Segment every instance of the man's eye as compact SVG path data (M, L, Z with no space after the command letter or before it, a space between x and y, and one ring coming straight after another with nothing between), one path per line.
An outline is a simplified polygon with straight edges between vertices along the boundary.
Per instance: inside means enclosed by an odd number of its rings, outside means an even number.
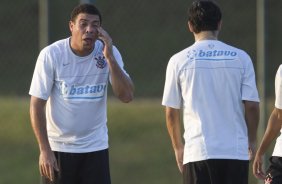
M80 26L85 27L87 26L87 23L80 23Z

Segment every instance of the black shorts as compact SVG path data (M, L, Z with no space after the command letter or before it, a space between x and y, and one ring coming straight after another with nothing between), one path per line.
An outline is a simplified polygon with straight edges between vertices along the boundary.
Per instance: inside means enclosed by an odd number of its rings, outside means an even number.
M53 182L46 178L42 176L42 183L45 184L111 184L109 166L109 158L108 149L99 151L86 153L74 153L54 152L57 159L60 171L58 172L55 171L55 181Z
M248 184L248 179L249 161L240 160L222 159L210 159L208 160L188 163L184 165L183 170L183 183L186 184Z
M273 156L269 158L270 164L270 165L266 173L266 177L265 182L267 184L282 184L282 158L280 157Z

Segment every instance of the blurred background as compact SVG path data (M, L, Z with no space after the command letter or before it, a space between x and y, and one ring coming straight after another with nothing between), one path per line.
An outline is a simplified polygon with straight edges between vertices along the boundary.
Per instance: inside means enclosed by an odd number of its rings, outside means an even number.
M193 35L187 31L187 9L192 0L157 0L153 1L139 0L132 1L128 0L117 1L113 0L92 0L101 11L103 20L102 26L110 34L123 57L126 69L135 83L135 102L128 104L121 104L110 97L108 112L109 116L110 150L112 176L113 184L128 183L149 183L158 184L181 183L181 177L177 169L169 138L166 131L163 109L161 101L167 62L172 55L194 43ZM0 106L0 184L13 184L19 182L29 184L40 183L38 169L38 151L37 144L30 126L28 110L29 106L28 92L36 60L41 48L56 41L70 36L68 25L71 10L81 1L77 0L31 0L27 1L17 0L2 0L0 7L1 16L0 53ZM217 0L223 12L223 23L219 38L223 41L246 51L251 57L259 77L257 81L261 93L263 114L260 130L260 136L264 132L265 124L274 105L274 80L276 71L281 62L280 49L282 27L280 22L282 1L262 1L265 14L265 38L256 31L260 24L257 20L257 4L260 0L256 1L234 0ZM47 8L49 12L49 17L40 16ZM250 184L258 183L250 174ZM260 60L265 61L262 66ZM48 29L43 28L48 24ZM269 154L273 151L270 147ZM258 41L257 37L263 39Z

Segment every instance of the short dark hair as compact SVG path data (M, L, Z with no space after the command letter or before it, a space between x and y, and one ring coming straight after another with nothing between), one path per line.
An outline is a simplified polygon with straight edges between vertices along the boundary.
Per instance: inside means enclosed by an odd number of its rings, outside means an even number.
M195 33L198 33L202 31L213 31L218 30L218 25L221 20L222 15L221 11L219 7L214 1L210 0L197 0L199 1L194 1L191 6L188 10L188 20L191 24Z
M100 23L102 23L102 17L100 11L92 4L80 4L77 6L72 10L70 19L73 23L77 17L80 13L84 13L94 15L98 15L100 20Z

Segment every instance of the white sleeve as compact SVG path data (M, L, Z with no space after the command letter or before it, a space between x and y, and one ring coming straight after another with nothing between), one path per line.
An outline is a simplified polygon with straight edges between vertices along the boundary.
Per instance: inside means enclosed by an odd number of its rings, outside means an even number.
M279 109L282 109L282 65L280 65L278 70L276 74L275 81L275 107Z
M121 54L120 53L116 47L114 45L113 47L113 54L118 64L124 73L129 77L129 75L124 68L124 65ZM111 74L109 74L109 79L111 84Z
M37 60L33 76L30 88L29 94L32 96L33 96L46 100L49 98L54 82L54 71L52 63L52 61L46 52L46 49L43 49L40 53Z
M164 90L162 102L162 105L170 107L177 109L180 109L182 104L181 88L179 83L178 76L175 65L174 66L173 61L171 58L170 60L167 67L166 74Z
M242 59L246 62L246 66L244 68L244 72L242 82L242 100L252 101L259 102L259 98L258 91L256 85L256 81L254 69L251 59L246 53L245 55Z

